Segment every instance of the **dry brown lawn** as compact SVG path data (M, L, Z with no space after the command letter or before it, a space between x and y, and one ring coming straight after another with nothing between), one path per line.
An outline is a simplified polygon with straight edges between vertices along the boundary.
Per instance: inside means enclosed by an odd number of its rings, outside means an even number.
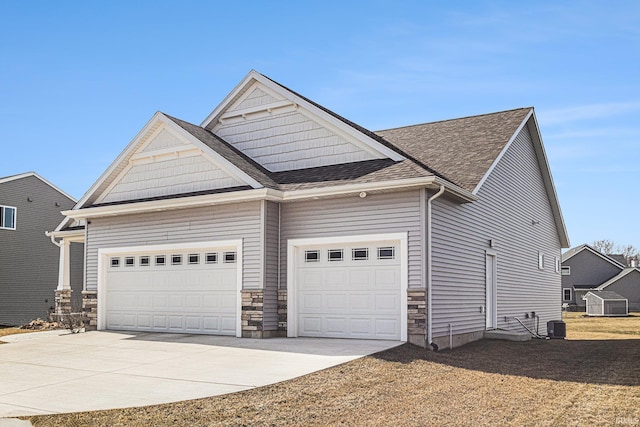
M34 332L33 330L19 329L21 328L15 327L0 327L0 337L5 336L17 334ZM1 340L0 339L0 344L5 344L5 342Z
M640 315L623 319L585 319L572 312L566 316L568 340L537 340L521 343L483 340L449 351L434 353L410 345L406 345L336 367L278 384L235 394L147 407L34 417L27 418L36 426L165 426L174 425L197 426L213 425L232 426L330 425L353 426L451 425L460 426L574 426L580 425L627 426L640 425Z

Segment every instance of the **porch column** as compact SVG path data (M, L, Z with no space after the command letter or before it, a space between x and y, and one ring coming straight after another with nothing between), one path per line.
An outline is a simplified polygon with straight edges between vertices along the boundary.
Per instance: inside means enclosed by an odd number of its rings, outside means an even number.
M55 314L60 315L72 312L71 301L71 293L72 293L70 281L70 248L71 242L67 239L62 239L59 246L60 248L59 267L58 284L55 293Z

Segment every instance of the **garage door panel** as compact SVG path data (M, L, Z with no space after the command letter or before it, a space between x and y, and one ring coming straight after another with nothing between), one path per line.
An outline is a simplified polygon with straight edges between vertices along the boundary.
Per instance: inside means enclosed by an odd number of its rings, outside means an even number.
M299 246L295 275L297 333L301 336L376 339L390 339L397 340L401 338L401 284L399 242L381 241L375 242L341 244L330 244L315 246ZM331 254L342 253L333 262L329 260Z
M179 332L235 335L237 326L237 303L239 296L237 288L237 263L223 263L222 254L226 251L234 251L234 248L214 248L210 250L191 251L187 250L167 251L159 255L154 252L119 255L121 265L107 268L106 309L106 329L141 330L163 332ZM215 263L208 263L206 253L217 252L218 257ZM174 254L181 260L179 264L172 264ZM125 259L134 257L135 262L131 266ZM189 256L197 253L196 257Z

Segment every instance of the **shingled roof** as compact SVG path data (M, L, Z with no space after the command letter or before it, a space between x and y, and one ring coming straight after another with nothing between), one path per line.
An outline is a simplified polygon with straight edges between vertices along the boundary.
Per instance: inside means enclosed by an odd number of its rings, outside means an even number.
M474 190L531 110L531 108L521 108L507 111L423 124L379 131L375 132L410 155L431 168L443 174L458 185L470 191Z

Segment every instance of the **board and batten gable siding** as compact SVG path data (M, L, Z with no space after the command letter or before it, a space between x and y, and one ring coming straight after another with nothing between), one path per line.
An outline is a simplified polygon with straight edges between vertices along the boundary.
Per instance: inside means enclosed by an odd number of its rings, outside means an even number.
M91 219L88 229L87 248L87 290L93 291L97 290L98 277L98 249L105 248L210 241L224 241L238 239L243 239L243 289L262 289L261 253L261 211L260 202L242 203L158 212Z
M275 172L376 159L377 157L366 151L297 110L280 112L276 111L266 116L249 116L238 121L223 122L215 127L214 133L219 136L268 170Z
M485 290L486 258L490 238L495 242L492 250L497 253L497 327L505 329L522 329L515 320L505 321L505 316L523 318L525 314L534 311L539 315L541 328L550 320L559 319L561 315L560 290L560 273L555 270L556 258L560 258L561 245L528 128L526 125L512 143L478 192L479 200L462 206L440 197L433 202L432 244L433 262L433 337L446 336L451 323L453 335L481 331L486 328L485 315L480 308L486 304ZM538 270L538 252L544 253L544 270Z
M0 324L19 325L37 318L46 319L50 308L54 306L54 293L58 282L59 250L44 233L53 230L64 218L60 211L73 208L75 202L35 176L27 176L0 184L0 205L15 207L17 211L16 216L16 230L0 229ZM77 276L73 275L73 297L81 296L82 286L78 287ZM75 262L72 265L72 272L82 267ZM74 258L76 262L82 259Z
M279 224L279 204L275 202L265 201L264 213L265 217L264 222L265 227L264 236L264 295L263 299L264 307L263 329L266 331L273 331L277 330L278 324L278 315L277 311L278 299L278 262Z
M395 192L397 193L371 194L364 198L360 198L356 195L348 197L281 204L281 269L281 289L286 288L287 278L287 240L292 239L382 234L404 232L408 232L408 288L424 288L422 276L422 263L423 257L421 233L420 192L416 191Z

